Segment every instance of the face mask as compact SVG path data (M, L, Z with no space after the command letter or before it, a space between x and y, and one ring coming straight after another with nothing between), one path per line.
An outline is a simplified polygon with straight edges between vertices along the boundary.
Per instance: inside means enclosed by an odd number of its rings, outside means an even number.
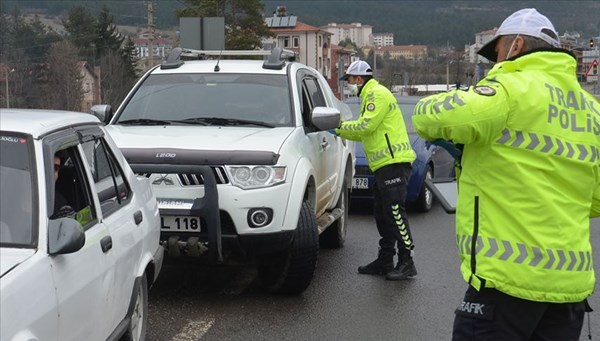
M356 84L348 84L348 85L350 92L351 95L356 96L358 93L358 85Z
M515 44L516 40L519 36L518 34L513 41L510 47L506 57L505 60L509 59L510 57L511 52Z

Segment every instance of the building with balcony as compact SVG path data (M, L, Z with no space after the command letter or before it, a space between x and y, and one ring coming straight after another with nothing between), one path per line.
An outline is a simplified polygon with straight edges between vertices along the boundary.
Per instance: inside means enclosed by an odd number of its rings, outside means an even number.
M372 26L359 23L344 24L330 23L319 28L332 34L331 39L331 43L338 45L342 41L349 39L359 47L363 47L373 45L371 41L372 39Z
M394 44L394 34L392 33L373 33L371 36L371 44L369 45L376 46L393 46Z

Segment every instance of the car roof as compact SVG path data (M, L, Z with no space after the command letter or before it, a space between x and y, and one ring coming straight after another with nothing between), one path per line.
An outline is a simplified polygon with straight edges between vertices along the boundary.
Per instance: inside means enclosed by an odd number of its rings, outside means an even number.
M215 71L215 67L217 64L217 59L213 59L209 60L187 60L180 66L176 68L162 69L158 67L152 71L152 74L163 74L186 73L213 73L217 74L222 73L231 73L262 74L278 74L285 75L287 72L287 67L283 67L282 69L269 69L263 68L263 60L232 60L230 59L218 61L219 71ZM299 65L298 63L291 63Z
M29 134L36 138L63 127L89 123L98 125L99 121L94 115L78 112L56 110L34 109L8 109L4 108L0 110L0 129L3 131L19 132Z

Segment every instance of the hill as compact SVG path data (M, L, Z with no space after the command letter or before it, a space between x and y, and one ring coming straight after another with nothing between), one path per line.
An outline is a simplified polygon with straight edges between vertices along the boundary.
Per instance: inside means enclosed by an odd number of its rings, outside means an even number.
M421 44L442 46L448 43L459 48L468 43L473 43L474 33L489 29L499 25L506 16L518 9L528 7L534 7L551 19L559 32L579 32L584 41L600 34L600 1L528 0L495 1L453 0L440 1L428 0L415 1L401 0L389 0L385 1L373 0L263 0L265 16L270 16L279 5L285 5L289 14L297 15L299 21L315 26L324 25L331 22L344 23L359 22L373 26L373 32L394 32L396 44ZM122 25L145 26L147 18L146 1L85 1L31 0L27 1L3 0L0 8L4 13L17 6L22 11L43 13L51 15L64 15L72 6L83 5L93 13L99 11L102 5L106 2L114 16L115 23ZM158 27L164 29L179 26L174 10L183 6L178 0L155 0L155 21Z

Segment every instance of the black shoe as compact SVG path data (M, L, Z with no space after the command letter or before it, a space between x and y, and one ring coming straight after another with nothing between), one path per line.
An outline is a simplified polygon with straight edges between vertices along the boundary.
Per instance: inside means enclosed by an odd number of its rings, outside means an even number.
M386 274L386 280L402 280L413 277L417 275L417 271L412 258L403 261L399 261L394 270Z
M388 273L394 269L393 256L386 259L379 257L372 262L364 266L358 266L358 273L363 274L367 274L384 275Z

